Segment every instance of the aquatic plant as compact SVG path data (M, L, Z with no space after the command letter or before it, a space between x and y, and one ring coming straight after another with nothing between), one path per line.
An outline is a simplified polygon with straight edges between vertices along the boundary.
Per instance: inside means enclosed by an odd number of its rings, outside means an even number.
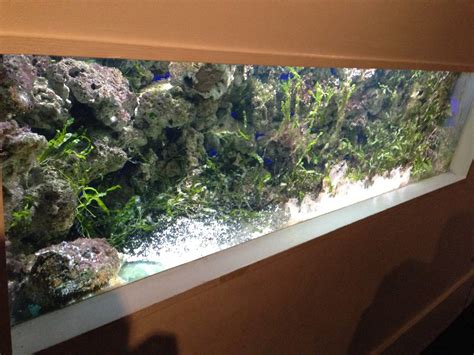
M101 232L92 227L95 223L90 220L95 220L97 217L93 210L93 205L96 205L101 211L107 215L109 214L109 210L103 200L107 195L110 192L120 189L120 185L115 185L102 192L100 192L96 189L90 186L78 186L78 204L76 210L76 219L78 223L78 227L82 235L88 237L100 235Z
M94 145L84 130L76 132L69 132L70 128L74 122L74 118L69 119L61 130L57 130L55 136L48 141L48 147L38 159L43 168L56 170L68 183L74 191L77 197L76 218L76 225L81 235L89 237L100 235L100 231L98 231L94 228L97 208L106 214L109 214L109 210L103 200L110 192L120 189L120 185L115 185L107 188L101 191L90 185L91 181L88 165L86 160L94 149Z
M47 148L38 158L40 164L47 165L49 161L62 159L72 155L79 159L84 160L91 153L94 148L90 139L86 136L84 132L69 132L69 129L74 122L74 118L70 118L66 122L64 126L61 130L57 130L55 136L49 140Z
M69 131L74 122L70 120L48 143L48 148L40 157L41 164L55 166L76 191L78 198L76 224L81 233L85 235L106 234L112 244L120 248L126 244L127 235L150 232L157 224L158 216L163 215L172 219L181 216L197 216L215 213L218 209L223 218L252 215L271 203L278 203L294 196L301 200L307 193L317 194L331 167L341 160L349 160L349 176L359 179L384 172L399 166L411 165L414 176L422 176L433 169L427 153L432 147L420 132L420 127L426 132L426 126L439 119L439 105L434 109L426 108L415 99L406 112L397 111L397 107L406 104L411 98L399 93L400 81L409 86L422 82L428 84L427 95L432 95L439 87L440 78L414 72L410 75L405 72L389 76L387 81L379 83L380 94L392 110L385 120L378 119L366 125L363 130L366 141L361 144L351 139L346 128L349 101L357 88L350 80L340 77L337 86L330 80L312 82L302 74L302 68L289 67L277 78L282 99L280 106L282 118L277 129L266 132L254 131L247 117L247 109L243 106L240 113L240 128L231 130L220 130L213 133L221 143L220 149L213 148L207 151L207 159L202 167L179 179L178 183L170 181L165 183L166 188L152 198L138 199L134 196L121 208L110 211L104 200L108 194L118 189L119 185L98 187L91 185L86 161L94 146L84 130ZM73 161L66 170L57 164L60 160ZM445 96L439 98L440 104L444 104L446 100Z
M352 162L350 169L357 178L368 177L389 171L397 166L411 167L411 177L416 180L434 174L433 165L439 156L438 152L441 142L439 136L442 131L439 127L445 118L449 103L448 99L449 91L457 75L444 72L412 72L400 71L394 73L385 84L379 84L382 89L382 95L389 94L385 98L391 108L384 113L384 119L378 119L368 123L364 130L365 142L353 144L346 139L338 148L338 154L351 157ZM401 82L412 90L407 94L399 94Z
M140 196L132 196L130 199L122 208L111 211L110 212L107 219L103 221L101 230L107 233L107 239L109 243L119 250L123 250L129 240L132 238L140 237L150 233L157 229L160 223L156 221L154 221L150 215L150 208L145 207Z
M9 225L7 229L25 229L31 222L32 214L31 210L34 204L34 198L28 195L23 197L20 208L12 212L12 217Z
M316 124L324 120L328 115L329 106L333 97L336 93L336 88L330 85L323 86L320 82L316 82L312 90L309 90L309 93L314 101L311 106L310 111L307 118L308 122L308 129L311 131Z

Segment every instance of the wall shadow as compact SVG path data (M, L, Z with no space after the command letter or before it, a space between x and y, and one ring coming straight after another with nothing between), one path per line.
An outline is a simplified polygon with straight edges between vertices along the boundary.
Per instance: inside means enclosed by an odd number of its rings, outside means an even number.
M66 354L70 355L99 354L101 355L139 354L178 355L179 353L177 340L175 335L169 332L161 331L157 331L138 344L135 339L139 336L138 332L131 333L128 316L120 319L80 335L76 337L41 351L37 354ZM120 299L117 297L110 300L106 308L115 307L122 307ZM158 329L159 325L151 326Z
M452 217L447 221L440 235L435 256L429 264L415 260L407 260L385 276L377 290L372 303L363 313L358 324L348 351L350 355L366 354L384 341L387 337L391 335L450 286L455 281L471 268L474 245L474 223L472 214L466 212ZM471 244L471 248L465 247Z

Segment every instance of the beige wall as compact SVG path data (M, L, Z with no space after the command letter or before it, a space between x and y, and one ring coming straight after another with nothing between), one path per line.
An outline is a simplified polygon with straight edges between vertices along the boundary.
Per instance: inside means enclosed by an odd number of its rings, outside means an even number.
M435 1L417 0L337 0L98 0L43 0L39 1L21 0L0 0L0 52L122 57L225 62L233 63L336 66L433 68L449 68L453 70L474 70L473 24L474 8L471 0L439 0Z

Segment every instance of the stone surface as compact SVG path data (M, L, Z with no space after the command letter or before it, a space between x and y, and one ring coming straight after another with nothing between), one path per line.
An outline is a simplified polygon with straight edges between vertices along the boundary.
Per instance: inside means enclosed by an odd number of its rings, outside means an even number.
M20 122L27 125L32 128L44 130L50 133L54 132L57 129L61 129L65 124L70 115L68 111L71 104L68 99L63 99L52 90L48 85L48 80L43 77L39 77L34 81L31 93L31 103L29 111L18 115L16 119Z
M235 65L215 64L192 63L170 62L171 81L176 85L180 85L186 93L191 96L198 95L205 99L211 99L216 100L222 97L227 91L231 85L236 67Z
M80 238L70 242L64 242L39 250L31 257L30 266L26 281L23 287L23 291L26 299L46 310L65 304L74 299L106 286L117 274L120 268L120 260L117 251L102 239L94 239Z
M153 141L165 139L165 134L164 130L167 128L179 128L189 124L192 120L194 116L193 105L188 101L179 95L180 91L179 88L173 90L168 86L158 85L142 93L139 98L139 104L136 111L134 126L138 129L143 131L149 139Z
M159 61L132 60L116 59L98 59L97 61L99 64L111 67L118 68L128 80L131 88L136 91L138 91L149 85L154 81L158 81L162 78L167 76L169 62Z
M50 64L49 57L17 55L5 55L0 58L0 121L13 118L19 123L28 125L30 128L45 130L51 132L63 126L69 116L68 110L71 106L67 96L61 97L49 86L49 82L44 76Z
M49 160L47 164L71 177L77 176L81 176L90 181L98 179L108 174L121 169L127 161L128 157L127 153L119 147L117 142L106 135L101 135L96 138L91 138L91 143L94 147L86 157L79 157L74 154L61 155L61 159L55 158Z
M43 246L52 239L60 237L67 233L73 224L76 213L77 199L77 192L71 187L70 183L66 180L54 169L42 168L32 170L29 182L32 187L28 188L25 193L27 194L32 202L31 223L27 230L27 235L31 234L35 236L34 244Z
M33 85L37 77L37 70L31 63L31 56L18 55L0 55L0 121L11 119L17 114L29 111L33 105L33 94L32 96Z
M48 78L52 87L63 99L67 99L69 90L74 100L79 104L76 114L85 116L80 118L87 121L95 118L98 121L116 131L119 131L129 124L137 102L135 94L130 91L127 81L118 69L105 67L95 63L88 63L68 58L66 58L57 63L53 64L48 67ZM88 109L81 109L80 105L84 105L90 109L94 117L90 117Z
M22 200L24 195L24 186L30 172L33 167L37 166L37 156L42 153L47 146L47 142L44 136L33 133L27 128L20 128L16 121L12 121L0 122L0 154L3 177L3 187L5 207L5 218L7 227L11 219L11 214L14 209L18 207Z
M106 175L121 169L124 165L128 158L124 150L116 146L105 137L103 139L93 141L94 148L87 158L88 171L89 177L92 180Z

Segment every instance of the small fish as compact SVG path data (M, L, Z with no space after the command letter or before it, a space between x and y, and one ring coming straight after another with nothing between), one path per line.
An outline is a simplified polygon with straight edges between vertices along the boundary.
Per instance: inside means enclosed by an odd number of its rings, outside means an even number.
M330 71L333 76L337 76L338 73L337 72L336 68L330 68Z
M234 119L238 119L238 112L236 111L232 111L231 113L231 117Z
M450 101L451 107L451 111L453 116L457 115L459 111L459 102L455 97L451 97Z
M171 76L170 72L165 72L167 73L160 75L162 74L155 74L152 80L154 82L160 81L163 80L169 79Z
M217 156L218 155L218 151L214 148L213 148L211 149L207 152L207 153L209 157L213 158Z
M284 73L280 74L279 79L279 80L286 81L290 79L294 78L294 74L289 72L290 73Z
M267 157L265 158L264 159L264 165L268 167L269 167L273 164L273 160Z
M255 134L255 140L258 140L262 137L266 135L262 132L257 131Z

